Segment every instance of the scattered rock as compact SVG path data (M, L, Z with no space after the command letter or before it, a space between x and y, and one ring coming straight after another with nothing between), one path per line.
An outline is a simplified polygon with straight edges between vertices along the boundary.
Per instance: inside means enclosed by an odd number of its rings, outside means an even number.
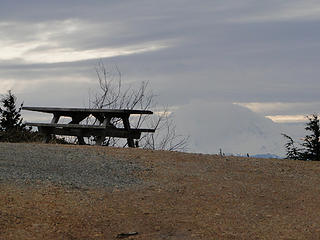
M131 236L138 235L138 232L129 232L127 233L121 233L117 235L117 238L120 239L127 238Z

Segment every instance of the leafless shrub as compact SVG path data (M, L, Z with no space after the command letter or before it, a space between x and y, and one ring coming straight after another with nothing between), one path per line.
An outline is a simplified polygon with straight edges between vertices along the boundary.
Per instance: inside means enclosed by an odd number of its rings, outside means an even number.
M139 147L147 149L154 149L176 151L187 151L188 137L178 134L176 130L176 126L174 122L173 115L169 112L167 108L158 108L156 101L156 97L157 97L149 87L149 82L142 82L137 86L132 85L128 86L124 86L122 83L122 74L118 67L115 65L107 67L102 61L99 61L95 70L97 76L99 89L93 94L89 94L89 107L101 109L101 108L114 109L127 109L154 110L154 115L140 115L130 117L131 128L143 128L143 127L155 129L155 133L143 133L140 139L136 143ZM125 141L111 137L107 137L104 141L103 145L114 146L121 146L125 147L127 144ZM123 127L121 119L113 118L110 123L117 127ZM91 120L91 124L97 124L95 121ZM95 139L91 139L93 142Z

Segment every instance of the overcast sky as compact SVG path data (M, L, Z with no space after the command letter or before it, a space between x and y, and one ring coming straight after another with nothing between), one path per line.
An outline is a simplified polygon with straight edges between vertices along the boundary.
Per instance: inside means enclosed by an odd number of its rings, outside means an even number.
M108 65L116 64L121 70L124 82L128 84L136 84L142 81L149 81L154 92L158 94L158 103L171 107L179 130L190 137L190 151L196 152L217 153L221 147L225 152L236 153L269 153L283 154L284 139L279 134L285 130L289 135L298 136L302 133L304 115L319 112L320 67L318 65L320 58L320 32L317 30L320 22L320 2L315 0L204 0L200 1L184 0L150 0L68 1L30 0L26 1L0 0L0 94L10 89L28 106L41 106L82 107L87 106L89 88L93 91L98 86L94 69L100 58ZM26 120L35 118L25 111L23 115Z

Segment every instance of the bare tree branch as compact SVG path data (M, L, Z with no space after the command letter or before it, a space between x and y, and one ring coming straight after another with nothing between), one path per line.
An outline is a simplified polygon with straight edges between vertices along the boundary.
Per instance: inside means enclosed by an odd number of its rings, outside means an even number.
M149 88L149 82L141 82L139 86L123 86L122 81L122 74L117 65L107 68L103 62L99 61L95 69L98 81L98 90L94 96L89 95L90 106L94 108L128 109L137 109L148 110L157 109L156 96ZM174 123L172 114L168 111L167 107L162 109L164 110L155 112L153 115L142 115L131 117L132 128L138 128L145 126L156 130L156 133L144 133L138 141L137 143L140 147L148 149L157 149L175 151L173 150L186 151L188 143L189 138L176 133L176 127ZM104 140L104 145L111 146L125 146L127 145L126 141L109 137ZM121 119L113 118L110 122L117 127L123 127ZM91 122L91 124L96 124L96 122Z

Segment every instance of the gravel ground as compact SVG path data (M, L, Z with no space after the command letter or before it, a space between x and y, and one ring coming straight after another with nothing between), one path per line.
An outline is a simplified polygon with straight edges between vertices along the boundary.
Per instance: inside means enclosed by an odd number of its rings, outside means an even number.
M99 152L96 148L73 146L69 147L55 145L33 144L12 144L0 143L0 182L13 182L19 184L24 184L32 182L49 182L55 184L67 185L77 188L86 188L90 187L105 188L112 187L123 188L142 183L135 177L135 173L144 169L140 166L127 160L106 155L104 152Z
M228 240L243 239L263 240L272 239L294 240L320 239L320 162L312 162L271 159L261 159L234 157L222 157L215 155L192 154L162 151L155 151L139 149L40 144L6 144L0 143L0 239L12 240L63 239L73 240L78 239L119 239L119 234L134 232L139 233L127 239L154 240L173 240L224 239ZM38 184L38 180L45 182L49 180L60 184ZM18 182L27 184L11 184L10 181ZM70 188L70 184L81 188Z

